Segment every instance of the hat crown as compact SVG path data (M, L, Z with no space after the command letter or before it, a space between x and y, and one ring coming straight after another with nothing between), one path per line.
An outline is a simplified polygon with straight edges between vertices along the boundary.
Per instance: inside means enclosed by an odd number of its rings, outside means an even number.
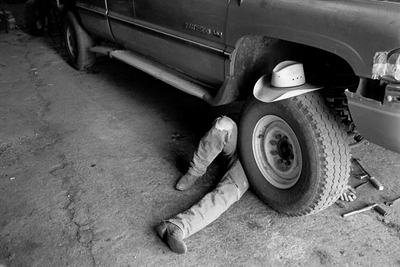
M305 76L304 71L303 64L295 61L283 61L274 68L272 72L271 85L275 87L292 87L299 86L305 84Z

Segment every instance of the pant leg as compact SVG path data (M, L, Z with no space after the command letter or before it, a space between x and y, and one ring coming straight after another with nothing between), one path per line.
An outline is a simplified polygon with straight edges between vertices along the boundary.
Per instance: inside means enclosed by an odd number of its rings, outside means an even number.
M194 205L188 210L175 216L168 221L176 225L182 229L183 233L183 238L187 238L202 229L215 220L234 203L239 200L249 187L249 184L239 159L236 156L232 161L227 172L214 190L206 195L198 203Z
M228 117L222 116L224 117L217 118L212 127L203 137L200 141L199 145L194 153L188 172L193 175L197 176L201 176L205 174L207 168L218 155L219 153L223 152L225 156L229 157L234 154L236 150L237 134L237 127L235 122ZM227 130L220 126L220 122L224 120L230 123L229 129Z

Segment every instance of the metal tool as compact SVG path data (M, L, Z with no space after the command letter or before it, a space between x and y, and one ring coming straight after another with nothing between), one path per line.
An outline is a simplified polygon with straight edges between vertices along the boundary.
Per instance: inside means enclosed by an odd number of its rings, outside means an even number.
M366 177L369 177L369 181L372 183L375 188L379 190L383 190L384 188L382 184L374 177L369 174L362 166L358 161L357 159L353 158L352 160L365 174L360 177L360 179L362 179Z
M379 190L383 190L384 188L382 184L374 177L370 176L369 178L370 182L374 185L375 188Z
M386 216L387 214L387 213L384 209L379 206L375 206L374 209L376 211L382 216Z
M364 182L354 187L355 191L356 190L360 188L369 182L367 181Z
M342 217L346 217L356 214L370 210L378 205L379 204L375 203L373 204L372 204L363 208L356 210L354 210L354 211L343 214Z
M384 202L384 204L390 207L392 207L395 203L396 202L399 200L400 200L400 197L397 198L391 201Z
M369 141L365 140L360 140L362 141L357 141L354 143L349 144L349 147L353 148L358 147L362 145L369 145Z

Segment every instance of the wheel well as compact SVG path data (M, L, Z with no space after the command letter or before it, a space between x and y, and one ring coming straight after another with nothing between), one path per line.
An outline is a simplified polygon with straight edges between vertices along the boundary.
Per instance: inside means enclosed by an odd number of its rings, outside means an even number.
M344 91L347 89L353 92L356 92L360 80L351 67L344 59L330 52L319 49L282 40L260 36L245 36L239 40L231 59L230 77L235 77L237 86L236 90L237 100L242 101L247 100L252 93L255 84L261 76L272 73L273 68L279 63L285 60L294 60L303 63L307 81L313 83L321 84L325 87L319 91L326 101L326 104L335 110L343 125L350 125L352 121L348 108L347 101Z
M78 11L76 7L76 1L74 0L68 0L67 2L66 0L62 9L61 16L64 19L67 13L70 11L74 14L80 24L82 25L80 17Z
M232 55L229 75L237 79L238 100L245 100L252 92L255 83L262 75L272 73L272 69L279 63L285 60L294 60L303 63L307 80L314 80L325 85L324 90L343 93L346 88L352 91L356 90L359 79L346 61L340 57L332 53L316 48L264 36L245 36L238 41L236 48Z

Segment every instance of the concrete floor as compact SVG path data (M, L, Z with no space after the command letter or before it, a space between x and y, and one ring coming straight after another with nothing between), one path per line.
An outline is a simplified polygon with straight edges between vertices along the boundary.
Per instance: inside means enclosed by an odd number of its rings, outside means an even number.
M154 228L160 221L188 208L214 187L223 172L223 161L217 160L203 179L196 183L196 188L187 192L178 192L173 188L181 172L185 172L193 149L216 117L233 109L213 109L200 100L178 91L133 68L107 58L99 58L94 70L87 72L77 72L66 63L59 36L51 34L41 37L31 37L22 29L0 34L0 266L255 266L400 266L400 205L385 207L382 202L400 195L400 155L373 145L357 148L352 153L363 165L385 185L384 191L378 191L368 184L357 191L358 199L352 203L341 203L315 215L296 218L282 216L264 205L251 190L215 222L202 231L187 239L188 253L184 255L173 254L158 236ZM366 205L376 201L389 212L385 218L371 211L342 219L341 214ZM357 185L360 181L351 176L350 184Z

